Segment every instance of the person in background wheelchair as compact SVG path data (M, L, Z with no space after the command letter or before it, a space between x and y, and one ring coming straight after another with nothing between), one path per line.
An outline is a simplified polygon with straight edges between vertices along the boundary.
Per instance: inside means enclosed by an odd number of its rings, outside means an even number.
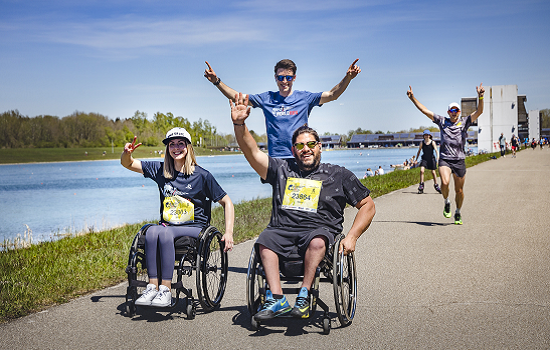
M375 206L369 191L351 171L339 166L320 162L321 154L321 146L317 132L306 126L299 127L292 136L292 150L295 161L273 158L261 151L245 125L245 121L249 115L248 98L239 93L230 104L236 139L247 160L255 171L259 174L263 182L271 184L273 188L272 201L272 213L270 223L260 235L256 242L268 284L272 290L267 290L264 306L253 316L256 321L266 320L288 313L295 317L304 318L309 316L308 294L313 282L317 267L323 259L327 250L334 242L334 237L343 230L343 213L347 203L359 209L349 233L342 241L338 249L345 254L355 251L356 241L369 226L375 214ZM288 257L297 251L304 260L304 273L300 291L292 309L282 291L279 271L279 256Z
M141 161L133 158L132 154L142 143L136 144L136 136L132 143L127 143L121 156L121 163L125 168L141 174L157 183L160 194L160 224L152 226L147 230L145 248L147 269L149 276L149 283L140 297L136 300L135 304L149 306L166 307L171 305L172 295L170 291L175 259L174 239L183 236L191 236L196 238L208 221L205 211L205 205L210 205L208 198L221 204L224 209L225 223L225 233L222 239L225 251L232 250L233 244L234 208L230 198L209 172L197 164L190 135L184 128L172 128L167 134L163 142L166 146L164 162L156 161ZM161 276L157 276L157 264L160 264Z

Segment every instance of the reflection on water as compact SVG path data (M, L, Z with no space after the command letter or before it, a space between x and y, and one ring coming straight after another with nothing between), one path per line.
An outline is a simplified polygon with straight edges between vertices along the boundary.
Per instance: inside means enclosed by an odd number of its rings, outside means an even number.
M135 223L147 220L158 221L159 199L157 187L153 181L123 168L118 160L7 165L0 165L0 240L7 239L13 240L17 234L23 235L27 224L32 232L34 241L54 239L57 234L73 233L85 231L97 231L127 223ZM261 184L259 178L251 168L242 155L228 155L211 157L197 157L198 164L210 171L235 203L246 200L271 196L271 186ZM377 169L381 165L386 171L391 171L390 164L400 163L416 154L417 148L393 148L389 149L376 149L325 151L322 155L322 161L344 166L355 173L358 177L363 177L367 168Z

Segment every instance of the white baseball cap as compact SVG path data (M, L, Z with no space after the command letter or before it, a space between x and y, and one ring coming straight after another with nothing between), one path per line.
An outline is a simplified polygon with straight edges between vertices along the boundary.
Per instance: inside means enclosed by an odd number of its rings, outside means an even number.
M455 107L460 110L460 105L458 103L454 102L452 103L448 106L448 110L453 109L451 108Z
M184 128L178 127L172 129L167 132L166 137L162 142L166 145L168 145L169 141L172 139L179 138L183 138L187 139L188 142L191 143L191 136Z

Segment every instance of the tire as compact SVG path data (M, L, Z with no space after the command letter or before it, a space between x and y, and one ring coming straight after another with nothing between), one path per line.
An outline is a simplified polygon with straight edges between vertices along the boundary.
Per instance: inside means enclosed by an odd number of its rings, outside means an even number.
M254 319L254 316L251 316L251 329L255 331L259 330L260 326L260 323Z
M338 254L338 249L343 236L339 236L334 246L333 261L333 285L336 308L337 313L340 323L344 327L350 324L355 316L357 296L357 282L355 261L353 253L349 253L346 257L343 253Z
M331 322L330 318L323 318L323 334L328 335L330 333L331 327Z
M197 292L199 301L203 309L207 312L211 311L219 306L225 291L227 282L228 266L228 259L227 254L224 250L224 243L221 241L222 237L221 233L214 227L210 226L205 231L201 238L199 246L199 255L196 260L196 270L197 268L196 282Z
M188 303L186 309L186 311L187 319L192 320L195 318L196 314L196 308L194 304L192 303Z
M260 263L259 258L255 249L253 248L250 255L248 267L247 271L246 288L246 293L247 307L252 320L251 322L255 322L253 317L258 310L261 303L261 299L259 290L260 286L258 282L257 274ZM259 278L262 280L264 278Z

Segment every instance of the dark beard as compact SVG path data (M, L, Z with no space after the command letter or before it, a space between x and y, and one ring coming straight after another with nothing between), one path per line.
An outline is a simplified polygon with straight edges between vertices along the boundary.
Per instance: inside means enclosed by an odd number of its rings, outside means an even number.
M321 154L320 152L318 153L313 153L314 156L313 161L311 164L305 164L301 159L297 157L296 161L300 170L304 171L309 172L315 169L319 166L320 162Z

